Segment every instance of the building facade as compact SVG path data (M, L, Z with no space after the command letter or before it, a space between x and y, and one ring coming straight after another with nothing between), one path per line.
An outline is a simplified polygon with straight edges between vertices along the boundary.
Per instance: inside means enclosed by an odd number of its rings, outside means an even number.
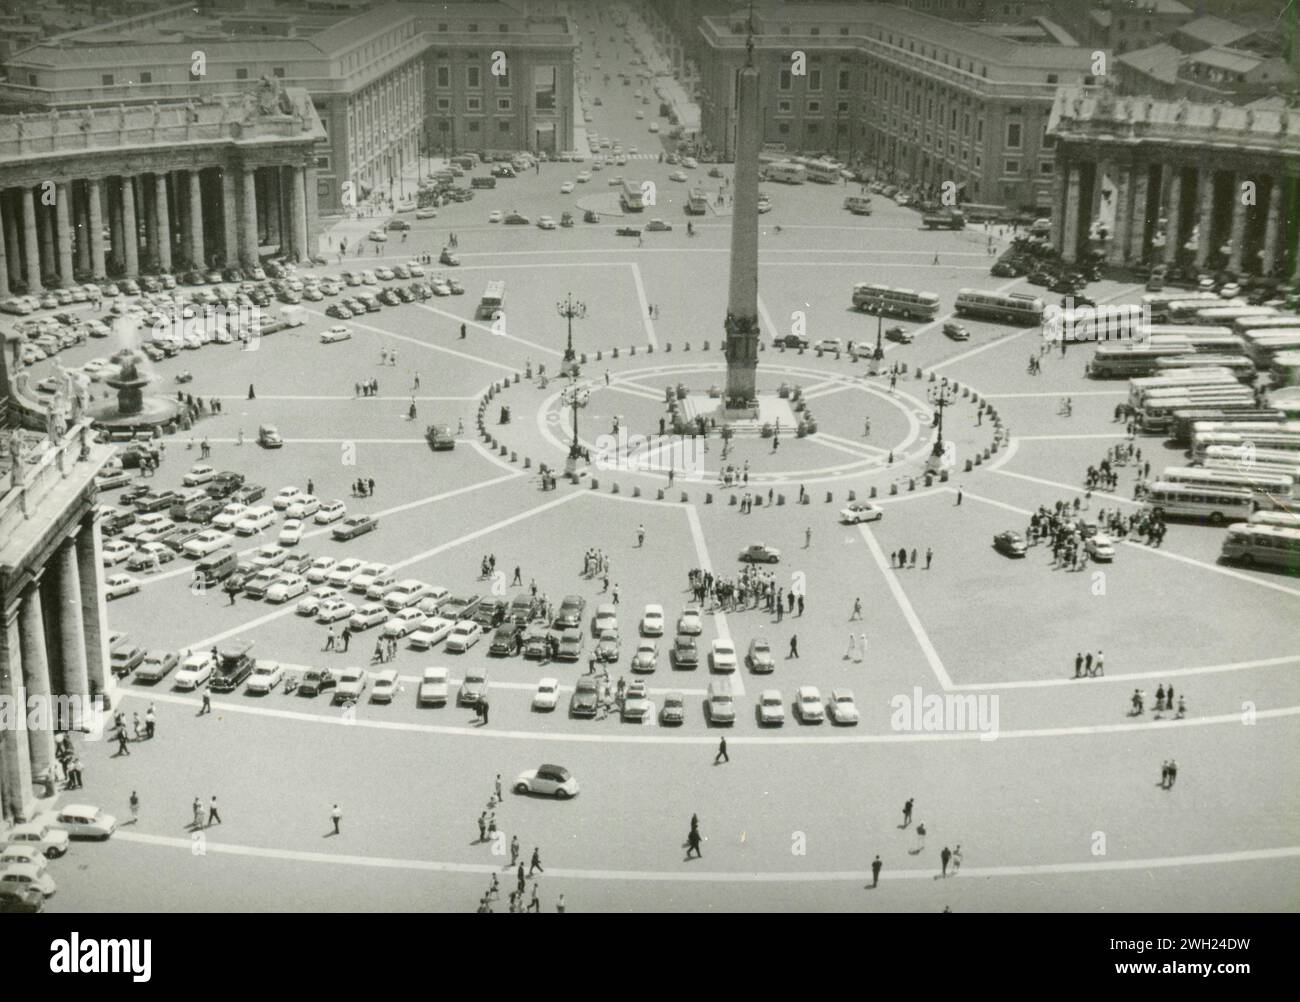
M1073 46L1023 44L905 8L873 4L788 5L755 15L756 47L763 82L762 139L793 151L828 152L842 159L868 161L894 176L931 188L951 180L964 200L1034 209L1050 207L1055 156L1046 126L1058 86L1093 83L1091 51ZM728 18L703 18L698 29L711 51L702 72L702 129L705 140L727 160L735 150L736 73L744 59L747 24L743 10ZM796 66L796 53L803 53L803 66Z
M30 293L106 277L133 277L143 272L255 264L261 256L277 254L307 259L313 254L316 224L315 148L324 133L306 92L267 81L237 101L84 109L80 113L7 116L0 120L0 297L18 289Z
M88 423L82 423L60 439L33 442L6 428L0 466L0 704L5 714L5 726L0 729L0 824L30 820L38 810L54 765L57 732L99 729L94 726L95 705L109 690L111 670L105 607L100 528L96 515L94 478L110 455L110 447L93 443Z
M1108 89L1062 90L1053 109L1049 130L1055 138L1059 168L1054 189L1053 244L1066 260L1078 259L1086 250L1100 250L1111 264L1165 263L1300 280L1300 116L1285 109L1257 109L1119 96Z

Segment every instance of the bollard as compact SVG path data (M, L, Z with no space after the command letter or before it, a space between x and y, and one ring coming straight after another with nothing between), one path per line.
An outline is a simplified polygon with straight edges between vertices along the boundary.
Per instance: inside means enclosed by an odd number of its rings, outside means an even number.
M594 491L599 488L599 483L597 478L593 477L591 479L591 487Z
M710 350L710 343L707 339L703 343L702 350L706 352Z
M896 482L890 484L890 495L898 495L898 486Z
M753 504L757 507L762 505L762 494L755 494L753 498Z
M928 488L933 485L933 472L927 472L925 476L924 485Z
M514 379L513 382L517 385L520 381L520 375L517 371L514 375Z
M766 351L766 344L760 341L759 344L759 350L762 351Z
M524 462L524 469L531 469L531 458L526 456L525 455Z
M826 491L826 503L832 503L833 496L831 491Z
M587 353L583 352L580 357L581 364L587 364L588 360Z
M800 346L798 350L798 352L799 356L803 356L806 349L802 346Z
M856 492L851 489L848 493L848 500L850 503L856 501Z
M598 361L602 360L603 356L603 350L597 350L596 355L596 360Z
M965 461L964 472L971 472L972 468L972 462L969 458Z
M738 503L737 498L734 494L729 495L729 505L734 506Z
M963 398L968 398L970 394L969 393L969 387L962 387L962 394Z
M995 441L993 445L991 446L990 451L994 455L998 452L999 448L999 443Z
M899 373L905 375L908 370L908 363L902 361L899 365Z
M982 464L982 456L978 454L974 458L974 464L977 466Z
M612 485L611 494L620 494L620 486L616 481Z
M870 498L875 499L878 495L877 491L877 487L873 485L870 489Z
M806 505L810 503L811 497L810 495L805 493L802 497L801 504Z
M944 483L948 482L949 478L949 473L947 469L945 469L940 472L940 482Z
M915 377L918 381L923 378L923 371L918 367L915 373Z
M683 491L680 498L682 503L688 503L688 497L687 493Z
M499 455L504 456L506 455L508 451L507 447L502 443L499 448Z
M517 455L515 450L511 450L510 455L510 462L513 463L517 462Z
M612 349L612 358L619 358L619 349L616 347Z
M666 342L664 348L664 352L671 352L672 348L671 342Z
M894 454L892 450L888 453L887 461L887 465L892 465L894 458Z
M981 401L978 393L972 392L971 397L972 402L977 404Z
M684 342L683 351L687 351L691 350L691 345L689 341Z
M657 499L661 501L665 499L665 490L661 488L657 492Z
M776 504L779 506L783 506L786 502L784 494L778 494L776 498Z
M641 498L641 488L638 486L634 486L633 491L633 498Z
M983 451L983 458L986 460L990 458L990 450L986 447Z
M654 353L655 347L652 343L647 345L647 353Z
M932 370L930 374L929 382L932 383L936 382L936 378L935 374Z
M636 346L634 345L630 347L630 354L634 356L636 353Z
M916 483L915 478L909 478L908 488L909 492L914 491L916 487Z

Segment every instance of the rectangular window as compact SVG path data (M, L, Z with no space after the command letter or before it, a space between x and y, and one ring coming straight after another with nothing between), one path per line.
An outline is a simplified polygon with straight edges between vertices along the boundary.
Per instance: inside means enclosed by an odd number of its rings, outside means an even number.
M1008 159L1004 161L1004 175L1016 175L1020 174L1021 165L1019 159Z
M838 90L843 91L849 90L851 86L851 72L845 68L838 71Z
M1046 81L1050 84L1054 84L1058 83L1059 79L1058 74L1053 73L1047 74Z
M497 99L497 110L501 112L510 112L512 109L512 98L507 97Z
M1055 135L1048 133L1045 127L1040 146L1044 149L1049 149L1054 148L1056 139Z
M1054 161L1050 160L1045 160L1039 162L1039 169L1040 175L1049 176L1054 173Z
M777 126L778 133L782 135L788 135L790 131L790 124L786 122L780 122Z
M451 99L447 97L439 97L435 99L436 110L444 112L450 110L451 104Z
M238 80L244 80L248 79L248 69L244 67L238 67L235 71L235 78Z
M821 102L814 100L807 102L807 112L810 114L821 114Z
M792 86L792 76L789 69L783 69L779 71L778 89L782 91L789 91Z
M1022 127L1020 123L1008 123L1007 127L1006 142L1006 147L1010 149L1019 149L1021 146L1021 139Z
M509 32L510 28L508 24L499 24L499 33L505 34Z
M533 71L534 77L533 87L534 97L534 107L536 111L555 112L558 87L557 70L555 66L535 66Z
M792 102L787 99L777 101L777 114L790 114L792 110Z
M471 23L467 25L467 31L471 33L475 33L478 31L478 27L477 23Z
M140 84L148 84L152 83L152 73L149 71L141 71L140 76ZM193 72L191 72L190 77L191 80L198 79Z
M844 113L849 112L849 101L838 101L836 107L837 112Z
M812 136L820 135L820 127L819 123L808 123L806 126L806 131L807 135Z
M507 133L510 131L512 123L508 120L500 120L498 123L498 131L502 133Z
M469 132L476 133L480 131L481 123L479 120L475 119L467 122L467 127Z
M472 89L476 89L481 87L481 68L477 66L470 66L466 68L466 86Z
M975 138L977 142L982 142L983 139L984 123L983 119L978 119L976 125L976 136Z
M436 85L439 87L448 87L451 85L450 76L450 67L447 65L438 65L436 71Z
M38 86L38 75L33 73L28 73L28 85L32 87Z
M466 106L468 111L475 112L480 112L482 109L482 97L470 96L466 98Z
M285 78L285 71L283 67L273 67L273 76L277 78Z
M113 86L114 82L114 78L112 74L103 74L101 77L101 86Z
M808 75L808 90L813 91L820 91L822 88L821 69L810 69Z
M437 30L440 32L448 32L448 24L444 22L438 24Z
M330 171L330 156L325 154L319 154L315 156L315 168L319 170Z

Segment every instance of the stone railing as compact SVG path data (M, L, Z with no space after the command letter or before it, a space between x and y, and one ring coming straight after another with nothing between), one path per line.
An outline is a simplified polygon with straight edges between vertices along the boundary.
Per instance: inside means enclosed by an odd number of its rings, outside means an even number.
M0 541L13 538L20 524L33 515L42 501L61 480L67 477L84 452L90 449L94 443L90 422L84 421L73 427L58 444L48 448L35 464L17 463L0 483L6 489L0 496Z

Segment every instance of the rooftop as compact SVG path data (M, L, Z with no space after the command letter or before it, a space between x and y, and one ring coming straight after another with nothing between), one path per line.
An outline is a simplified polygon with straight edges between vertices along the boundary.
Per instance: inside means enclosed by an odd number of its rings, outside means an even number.
M1247 73L1259 66L1263 58L1253 53L1222 47L1207 49L1190 55L1187 61L1238 73Z
M1172 83L1176 81L1178 69L1184 56L1182 52L1171 45L1161 43L1149 47L1122 54L1116 58L1123 64L1165 83Z
M1178 29L1178 33L1188 38L1202 42L1207 46L1229 46L1255 33L1252 29L1215 16L1205 16L1189 22Z

